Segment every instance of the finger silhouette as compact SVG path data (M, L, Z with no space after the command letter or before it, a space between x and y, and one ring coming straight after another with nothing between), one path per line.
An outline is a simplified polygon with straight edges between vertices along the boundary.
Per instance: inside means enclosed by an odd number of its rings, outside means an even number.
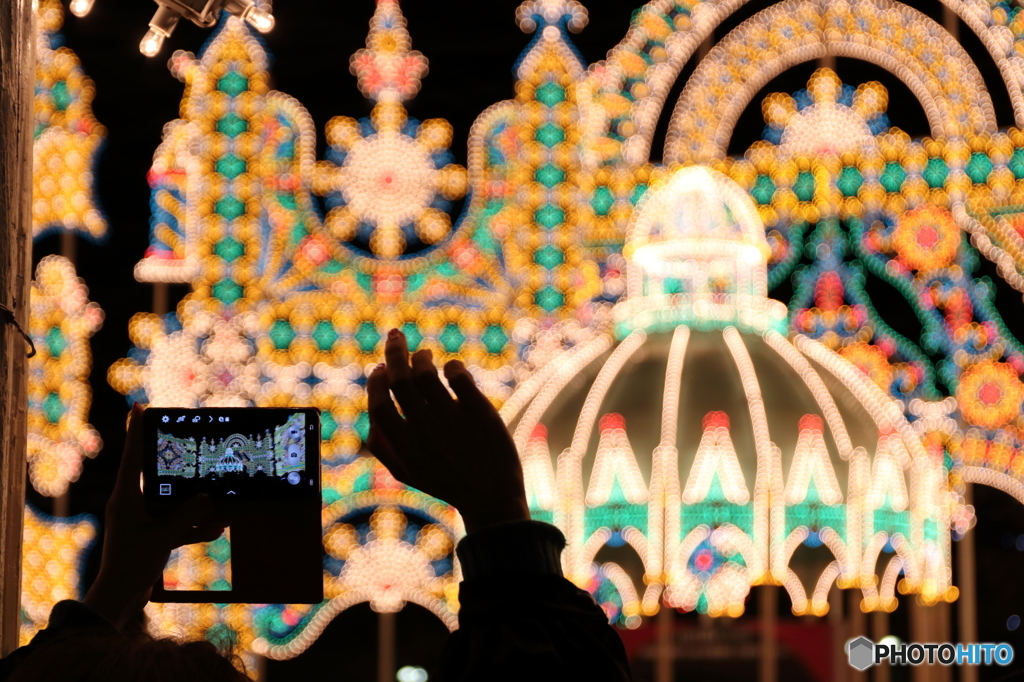
M379 425L371 422L369 437L367 441L367 446L372 455L378 459L391 474L397 480L408 485L413 485L412 481L407 469L399 456L395 453Z
M121 502L142 502L142 494L139 482L141 474L144 445L143 422L143 409L139 403L134 403L130 413L126 438L114 490L111 499L115 499Z
M443 420L454 423L460 416L455 400L441 381L436 367L433 362L432 352L428 349L422 349L412 355L412 377L418 391L432 411Z
M368 408L371 426L367 445L371 452L389 471L398 481L414 486L411 470L418 463L417 448L405 419L400 416L391 398L388 373L384 365L379 365L370 375L367 386L368 398Z
M476 418L492 419L496 417L500 420L494 407L479 389L471 375L460 360L451 360L444 366L444 372L449 384L459 400L459 404L465 411L467 415Z
M412 380L412 370L409 363L409 357L406 336L396 329L392 329L389 333L385 345L385 362L390 389L398 403L405 417L417 429L425 428L429 421L426 405L416 388Z

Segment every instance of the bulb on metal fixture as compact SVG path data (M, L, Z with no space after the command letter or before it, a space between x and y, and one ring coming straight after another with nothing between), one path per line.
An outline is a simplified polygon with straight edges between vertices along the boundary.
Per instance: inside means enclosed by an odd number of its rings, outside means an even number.
M140 44L140 51L148 57L153 57L159 53L166 38L171 35L180 19L180 15L172 8L161 5L153 16L149 24L149 29Z
M140 50L146 57L155 57L160 51L166 36L152 27L147 32L140 44Z
M71 0L69 7L71 13L78 17L83 17L89 14L94 4L94 0Z
M249 8L244 17L246 21L252 25L257 30L261 33L268 33L274 28L275 20L272 14L253 5Z

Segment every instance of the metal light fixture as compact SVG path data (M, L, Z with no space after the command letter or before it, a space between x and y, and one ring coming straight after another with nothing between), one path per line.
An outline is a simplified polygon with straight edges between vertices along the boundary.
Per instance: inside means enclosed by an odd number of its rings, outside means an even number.
M149 29L140 44L140 50L144 55L152 57L159 53L165 39L171 35L181 18L185 18L202 27L212 27L217 21L220 11L224 10L248 23L261 33L267 33L274 28L274 17L267 11L259 7L250 0L156 0L159 7L149 24ZM75 0L84 3L91 0Z

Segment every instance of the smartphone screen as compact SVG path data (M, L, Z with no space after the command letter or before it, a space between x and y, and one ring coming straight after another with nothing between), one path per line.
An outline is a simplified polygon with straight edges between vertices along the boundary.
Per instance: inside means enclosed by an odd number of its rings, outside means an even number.
M225 565L226 585L202 589L182 586L162 578L154 587L150 600L160 602L273 603L318 603L323 600L323 553L321 533L320 414L316 408L152 408L143 412L145 458L143 466L143 486L147 507L154 514L170 514L182 503L200 494L208 495L220 511L230 531L230 553Z
M202 493L217 499L240 501L270 501L320 499L319 451L320 443L319 409L311 408L148 408L144 414L145 434L147 454L144 470L144 488L147 499L159 503L179 502Z

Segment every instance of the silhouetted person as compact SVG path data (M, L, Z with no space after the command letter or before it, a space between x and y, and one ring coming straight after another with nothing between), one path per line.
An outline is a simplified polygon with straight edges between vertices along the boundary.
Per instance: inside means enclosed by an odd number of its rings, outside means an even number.
M440 380L429 350L417 351L410 360L405 336L394 328L385 343L385 362L371 373L367 386L371 427L369 448L398 480L456 506L469 532L457 547L463 575L459 597L459 628L448 640L432 680L478 682L489 680L620 682L631 678L622 643L591 596L562 577L560 556L566 540L555 526L530 520L519 459L512 438L498 414L460 361L450 361L443 369L454 398ZM108 506L101 569L83 603L66 601L56 605L48 628L0 664L0 680L120 681L149 680L239 680L235 667L206 643L182 644L119 632L141 610L173 547L217 538L224 529L208 499L195 497L168 519L153 519L145 511L139 486L142 452L141 408L134 407L116 487Z

